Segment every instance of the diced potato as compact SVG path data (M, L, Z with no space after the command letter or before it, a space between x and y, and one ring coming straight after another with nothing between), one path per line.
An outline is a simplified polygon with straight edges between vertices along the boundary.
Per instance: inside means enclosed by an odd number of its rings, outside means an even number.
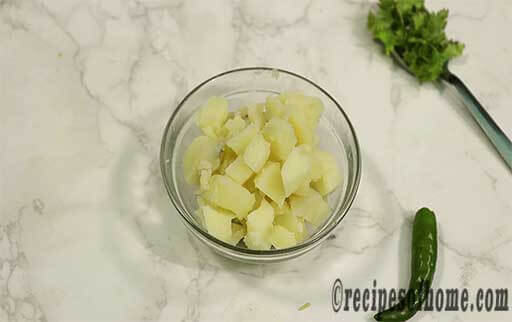
M280 206L283 205L285 197L284 190L281 177L281 168L279 163L275 162L268 162L267 164L255 178L254 181L255 186L267 196L275 202Z
M254 124L260 129L262 128L265 122L264 114L264 108L265 108L264 104L254 104L248 106L248 115L249 121L253 124Z
M323 169L323 165L322 161L320 157L318 157L318 152L319 150L312 152L311 157L311 181L315 181L319 180L322 176L324 172Z
M310 187L310 180L306 180L301 186L300 185L298 189L293 192L293 194L300 196L306 196L310 191L308 190L312 189Z
M284 92L267 98L264 104L251 104L228 113L228 104L225 98L215 97L208 100L196 115L196 123L205 135L195 139L184 154L183 165L186 180L191 183L199 184L198 208L194 213L198 221L210 234L234 246L243 241L248 248L257 250L280 249L294 246L308 237L306 222L316 227L324 223L330 212L327 202L327 194L339 186L342 180L334 155L316 149L318 139L316 128L324 108L321 99L307 96L300 92Z
M249 248L254 249L259 249L261 250L270 249L271 245L269 240L269 236L272 228L273 219L274 219L273 209L271 205L263 199L259 208L251 212L247 217L247 234L244 241Z
M305 197L293 195L290 198L290 206L292 214L298 217L303 218L317 228L327 217L329 213L329 208L327 204L319 193L312 189L310 189L310 193Z
M237 135L246 127L246 122L240 115L236 115L231 119L227 120L222 128L222 135L223 137L228 139Z
M263 232L267 231L272 228L272 224L274 219L274 210L272 206L263 198L259 207L255 210L250 213L247 217L247 232Z
M228 117L228 103L226 99L221 97L211 97L204 106L202 106L196 117L196 123L198 127L202 129L205 134L209 136L215 135L216 133L222 126Z
M227 167L225 171L226 175L233 179L235 181L240 184L243 184L252 176L253 172L246 164L241 156L239 156Z
M311 162L309 154L298 148L294 148L283 165L281 172L282 180L285 193L285 196L289 196L293 193L303 185L309 183L310 177Z
M312 128L316 128L317 125L321 115L323 113L324 107L324 106L322 102L319 98L315 97L309 97L310 102L307 107L307 114L312 122Z
M287 202L285 200L281 206L279 205L274 201L272 201L271 204L274 209L275 216L278 216L290 213L290 208Z
M337 186L339 186L342 180L341 173L334 156L327 152L318 150L315 154L314 158L317 160L316 162L321 169L322 176L312 183L312 187L324 196L336 189Z
M269 231L261 232L247 232L246 236L244 238L244 242L249 249L258 250L268 250L271 248L271 244L269 240L270 233L270 229Z
M230 148L226 146L224 146L223 150L220 154L220 158L221 162L216 172L219 174L225 174L225 169L237 158L237 154Z
M281 249L291 247L297 244L294 233L281 226L277 225L272 228L270 233L269 240L272 245L277 249Z
M237 245L242 239L246 234L246 229L242 224L232 223L231 226L232 234L230 240L227 242L233 245Z
M210 189L202 193L202 195L205 199L217 206L231 211L235 213L239 219L247 217L248 212L252 210L255 200L254 196L245 188L227 176L219 175L213 175L210 181Z
M211 165L212 171L218 167L220 163L219 155L220 151L220 147L217 141L207 136L199 136L193 140L187 149L184 155L183 164L184 174L186 181L190 184L199 183L199 174L198 167L201 161L208 161Z
M305 144L314 145L315 142L314 137L314 130L310 127L310 123L305 114L303 110L297 109L293 109L290 113L289 121L294 129L298 144Z
M312 129L316 128L317 125L324 108L323 104L320 99L314 97L306 96L300 93L289 93L286 97L285 101L285 105L289 106L295 110L299 109L303 111L309 126Z
M288 121L278 118L274 117L266 124L262 132L263 135L266 140L271 143L271 152L278 160L282 161L286 160L288 156L297 142L294 129Z
M258 133L258 129L256 125L250 124L237 135L229 139L226 143L237 155L242 155L245 150L247 146Z
M257 134L251 141L244 151L243 158L246 164L255 172L259 172L266 162L270 154L270 143L267 142L261 134Z
M200 170L200 191L205 191L209 189L209 182L212 175L212 171L210 167L209 169Z
M297 217L290 212L287 213L279 216L275 216L274 221L274 225L278 225L282 226L288 230L295 233L302 233L305 228L303 223L301 220L301 218Z
M266 120L268 121L275 117L285 119L287 119L288 115L286 106L283 103L280 99L279 96L270 96L266 99L265 110L264 115Z
M216 209L208 205L202 206L202 213L204 218L205 226L209 234L225 242L230 242L232 235L232 226L231 221L234 217L233 213L220 209Z

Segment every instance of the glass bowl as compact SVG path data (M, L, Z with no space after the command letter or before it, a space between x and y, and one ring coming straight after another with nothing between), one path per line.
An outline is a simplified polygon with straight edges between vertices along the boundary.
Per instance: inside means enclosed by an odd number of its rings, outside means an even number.
M169 196L185 225L193 235L217 252L232 259L252 263L264 263L281 261L297 257L313 249L326 239L347 213L356 195L361 175L361 156L357 138L353 126L338 102L322 88L304 77L288 71L272 68L252 67L228 71L215 76L198 85L180 102L167 123L161 143L160 162L164 183ZM295 246L286 249L254 250L231 245L215 238L203 228L193 213L198 207L194 191L198 189L186 183L183 173L182 161L185 150L194 138L200 135L200 130L196 127L193 116L200 106L211 96L223 96L228 100L231 111L248 103L263 102L267 96L290 90L298 90L308 95L318 97L323 101L325 108L318 126L319 147L334 154L341 169L343 180L341 186L329 195L328 200L331 212L324 224L319 226L307 239Z

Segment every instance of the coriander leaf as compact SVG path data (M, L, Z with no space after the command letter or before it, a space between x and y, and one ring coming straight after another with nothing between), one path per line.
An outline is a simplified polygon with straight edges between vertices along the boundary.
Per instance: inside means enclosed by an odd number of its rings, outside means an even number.
M444 9L437 12L430 12L425 8L424 0L379 0L378 12L369 11L367 25L374 38L383 44L385 53L389 55L394 52L400 55L411 71L421 82L428 81L433 81L439 78L449 60L462 54L464 45L456 41L450 40L446 37L445 30L447 24L448 10Z

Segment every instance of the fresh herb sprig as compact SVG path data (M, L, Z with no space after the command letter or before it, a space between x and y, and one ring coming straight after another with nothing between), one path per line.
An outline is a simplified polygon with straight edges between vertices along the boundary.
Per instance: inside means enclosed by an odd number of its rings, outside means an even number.
M465 44L446 38L445 29L447 24L448 10L444 9L437 12L429 12L426 8L423 0L379 0L379 8L377 12L370 11L368 17L368 28L372 33L374 38L383 44L385 52L388 56L393 52L399 55L416 77L422 82L437 80L444 71L449 60L462 54Z

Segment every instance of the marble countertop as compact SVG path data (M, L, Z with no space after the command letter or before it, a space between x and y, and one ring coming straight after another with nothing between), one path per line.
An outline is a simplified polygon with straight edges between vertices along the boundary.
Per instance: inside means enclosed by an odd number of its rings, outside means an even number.
M407 287L412 213L423 205L437 211L440 239L438 266L434 287L476 289L512 286L512 176L451 89L419 84L382 54L365 29L366 15L373 2L350 0L281 1L265 6L258 1L100 0L2 0L0 10L0 321L87 321L370 321L371 312L334 312L331 305L331 286L338 277L346 288L371 288L374 278L380 287ZM163 188L157 159L163 127L177 102L197 83L217 73L237 67L263 65L293 70L317 82L341 102L358 132L364 160L360 190L350 213L328 241L312 252L296 260L277 265L247 266L218 257L186 233ZM506 40L512 23L512 1L453 0L441 3L426 1L430 7L450 6L448 34L466 44L465 54L451 65L453 71L466 81L508 135L512 138L512 42ZM422 312L415 321L510 321L510 312ZM298 311L303 303L311 303L311 307Z

